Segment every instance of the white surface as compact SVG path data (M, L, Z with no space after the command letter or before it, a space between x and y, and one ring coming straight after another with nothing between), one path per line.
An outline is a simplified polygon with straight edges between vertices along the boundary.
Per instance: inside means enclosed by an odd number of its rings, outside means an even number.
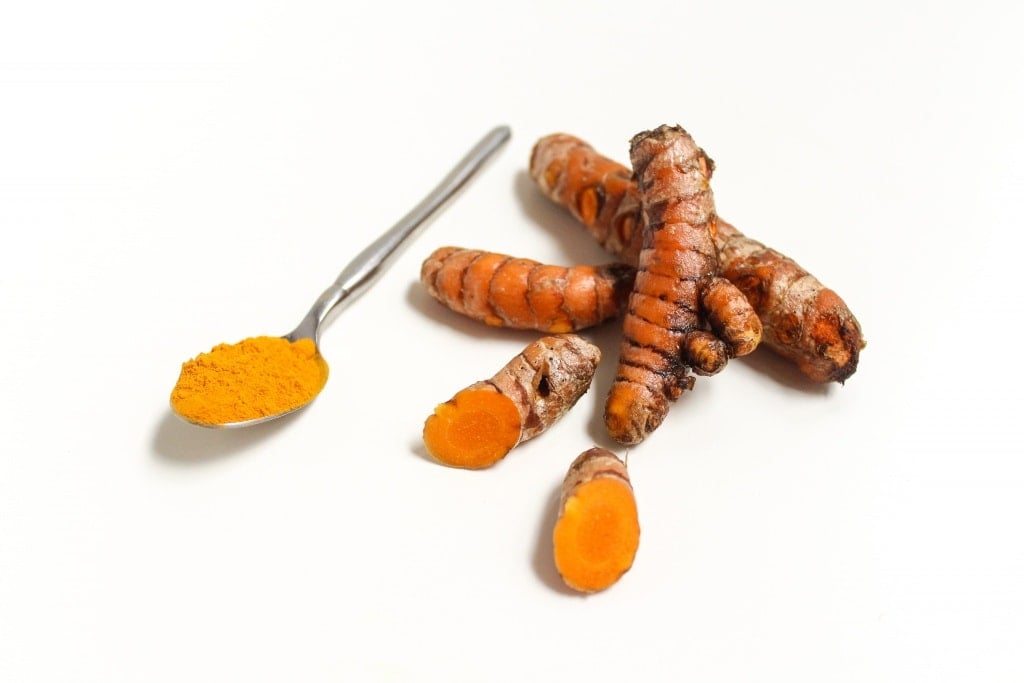
M7 681L472 681L575 680L814 681L1019 681L1024 679L1024 555L1020 413L1018 236L1021 223L1021 11L1011 3L863 3L828 10L829 3L533 3L401 6L384 3L203 3L20 3L0 10L0 221L7 244L0 254L0 434L0 679ZM614 324L592 334L607 352L594 388L561 423L487 472L441 468L423 456L418 430L435 403L498 368L534 335L486 329L448 313L426 298L417 281L420 260L443 243L485 248L562 264L605 259L566 215L540 197L524 174L531 143L548 132L571 131L623 161L630 135L662 123L682 123L719 164L713 183L720 213L746 232L790 254L844 296L870 340L858 372L844 387L812 388L769 356L736 362L677 403L662 429L628 454L644 531L634 569L608 592L582 599L559 588L548 549L555 491L571 458L594 443L608 445L599 416L617 350ZM329 327L322 342L333 376L317 403L293 420L242 432L204 431L172 419L166 402L181 362L219 342L287 331L350 258L414 204L479 136L498 122L513 127L513 141L368 294Z

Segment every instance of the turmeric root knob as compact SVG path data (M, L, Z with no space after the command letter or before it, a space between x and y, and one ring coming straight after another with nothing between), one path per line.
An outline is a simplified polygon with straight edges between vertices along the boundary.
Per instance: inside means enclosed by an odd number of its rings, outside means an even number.
M460 391L451 399L437 406L424 425L423 438L426 449L437 460L450 466L474 469L486 468L501 460L515 446L544 432L572 407L589 388L601 355L598 347L575 334L544 337L530 344L489 380L476 382Z
M763 323L765 343L779 355L797 364L802 373L815 382L844 382L855 373L865 341L858 321L842 299L789 257L746 236L729 223L719 221L719 251L723 260L723 275L736 284L759 312Z
M798 367L807 377L816 382L843 382L855 373L865 343L859 323L842 299L789 257L750 238L718 217L714 237L722 274L743 292L763 324L763 344ZM642 244L642 212L638 188L627 167L603 156L587 143L568 134L560 133L544 137L537 141L530 157L530 174L541 191L552 200L568 209L606 250L626 263L637 265ZM603 208L595 212L581 211L583 194L599 197ZM734 349L734 356L745 355L738 349Z
M693 385L690 370L711 375L721 370L729 358L729 346L738 351L760 341L761 324L741 293L728 283L722 283L734 292L731 296L705 296L717 282L718 262L712 235L717 217L709 181L715 164L681 126L663 126L634 136L629 147L639 192L643 218L642 238L636 275L624 320L617 372L606 401L605 420L610 436L621 444L638 444L663 422L670 404ZM713 329L725 344L701 333L707 325L717 323L720 329ZM743 319L732 324L728 318L742 311ZM705 309L710 305L719 308L710 316ZM637 401L648 393L652 400Z
M558 519L553 532L554 558L558 572L569 587L582 592L596 592L610 587L632 566L639 543L640 529L634 495L625 464L607 449L595 447L581 454L570 467L563 483Z

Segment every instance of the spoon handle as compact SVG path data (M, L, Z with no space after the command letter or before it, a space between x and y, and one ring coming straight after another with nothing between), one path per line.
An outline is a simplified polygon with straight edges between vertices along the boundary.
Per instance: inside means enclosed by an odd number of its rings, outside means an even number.
M327 316L344 302L351 302L373 282L400 253L400 247L407 243L427 225L427 219L454 197L458 192L495 152L510 138L511 132L508 126L498 126L485 135L455 166L426 197L394 225L358 254L342 271L333 285L323 293L296 329L288 335L288 339L311 338L318 342L319 328Z

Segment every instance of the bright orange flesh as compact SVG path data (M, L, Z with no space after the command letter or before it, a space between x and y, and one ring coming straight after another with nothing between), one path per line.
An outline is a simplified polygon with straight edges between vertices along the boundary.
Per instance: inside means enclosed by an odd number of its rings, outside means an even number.
M592 592L603 590L614 584L632 565L638 547L640 531L636 506L632 490L626 483L614 478L603 477L594 479L577 487L574 495L568 498L553 533L554 557L557 569L567 585L579 591Z
M425 422L423 433L424 443L429 453L440 462L451 466L472 469L486 468L501 460L519 442L521 434L521 416L513 401L506 396L495 391L473 388L469 388L459 392L450 400L437 406L433 414Z

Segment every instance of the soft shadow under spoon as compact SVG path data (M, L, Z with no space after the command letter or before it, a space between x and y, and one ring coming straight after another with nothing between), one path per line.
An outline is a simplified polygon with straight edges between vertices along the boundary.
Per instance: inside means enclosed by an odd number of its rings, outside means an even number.
M429 194L407 214L355 257L342 271L333 284L322 293L295 329L281 338L293 344L306 340L312 341L312 351L303 362L316 364L315 368L303 367L304 372L319 372L319 383L308 397L286 409L271 413L224 421L201 416L201 412L187 410L184 401L175 401L183 379L172 393L172 410L184 420L205 427L238 428L266 422L299 410L313 400L327 381L327 365L319 351L319 338L328 316L336 314L368 288L400 252L400 248L410 242L427 224L427 219L454 197L457 193L494 153L510 138L511 132L507 126L499 126L485 135ZM201 396L202 386L191 389L193 399L197 390Z

